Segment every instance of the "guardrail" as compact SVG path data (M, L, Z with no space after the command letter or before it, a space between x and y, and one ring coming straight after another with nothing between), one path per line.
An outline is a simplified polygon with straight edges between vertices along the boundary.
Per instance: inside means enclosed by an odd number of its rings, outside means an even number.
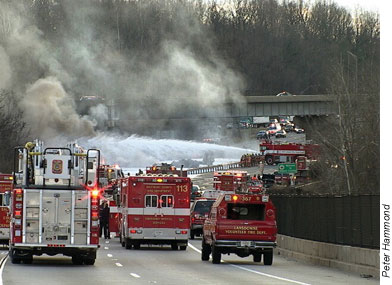
M243 167L241 163L240 162L237 162L233 163L223 164L210 166L197 168L188 169L187 172L188 175L193 174L199 174L212 172L216 171L227 170L232 169L239 168Z

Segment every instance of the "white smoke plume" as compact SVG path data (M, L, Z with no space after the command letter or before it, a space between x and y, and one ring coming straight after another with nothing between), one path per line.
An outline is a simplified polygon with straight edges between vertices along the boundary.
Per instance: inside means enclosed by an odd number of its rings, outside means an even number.
M73 98L68 95L64 90L60 82L55 77L47 77L49 78L40 79L28 88L25 95L20 102L20 106L24 112L26 122L29 126L32 132L37 138L46 139L52 138L58 136L65 136L69 138L76 138L82 136L91 136L95 134L92 122L81 117L76 113Z

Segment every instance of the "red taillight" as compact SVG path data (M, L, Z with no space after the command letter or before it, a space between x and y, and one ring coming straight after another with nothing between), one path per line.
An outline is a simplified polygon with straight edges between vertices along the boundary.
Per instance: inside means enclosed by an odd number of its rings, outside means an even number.
M187 234L187 232L188 231L185 230L181 231L181 234Z
M193 218L192 216L192 222L196 221L195 220L194 216Z
M136 234L136 230L130 230L131 235L132 234Z
M18 194L22 194L23 190L22 192L22 189L15 189L15 193Z
M92 198L96 198L100 195L99 194L100 191L96 189L95 189L91 191L91 194Z
M15 216L14 214L15 218L20 218L21 216L21 211L15 211Z

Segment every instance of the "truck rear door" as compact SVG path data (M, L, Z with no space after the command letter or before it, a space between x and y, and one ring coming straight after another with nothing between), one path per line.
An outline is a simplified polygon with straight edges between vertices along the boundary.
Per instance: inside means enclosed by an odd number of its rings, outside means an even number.
M83 190L60 190L46 189L42 190L36 189L27 189L25 192L25 198L24 210L25 214L23 230L24 234L24 242L35 244L63 244L67 245L71 244L82 245L88 244L89 230L89 219L90 205L87 191Z
M227 203L225 208L218 209L218 215L225 214L225 218L219 220L219 239L240 240L270 240L276 233L276 222L266 218L266 203Z

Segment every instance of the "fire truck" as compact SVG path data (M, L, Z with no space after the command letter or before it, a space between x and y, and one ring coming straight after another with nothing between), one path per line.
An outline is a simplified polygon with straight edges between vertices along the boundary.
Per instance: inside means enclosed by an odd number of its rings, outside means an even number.
M276 242L277 226L275 216L276 210L268 195L262 194L238 193L228 193L220 195L212 206L210 213L204 223L203 230L202 248L201 257L202 261L208 261L212 254L212 263L217 264L221 263L221 254L227 254L234 253L241 257L246 257L253 254L253 262L260 262L263 256L264 265L272 265L273 259L273 250L276 246Z
M155 175L146 176L132 176L120 180L121 187L120 191L121 195L120 204L122 221L120 227L120 243L128 249L139 249L141 244L170 244L173 250L177 250L179 245L181 250L186 250L190 225L190 195L191 183L190 178L183 177Z
M305 156L308 158L317 158L320 153L320 145L310 144L288 143L273 142L270 140L262 140L260 144L260 152L265 157L265 161L268 165L272 165L276 163L281 163L290 162L294 163L298 156Z
M9 210L8 206L9 204L9 196L12 190L13 184L13 178L12 174L0 174L0 243L3 244L8 244L9 242L9 236L10 232L9 229L10 225Z
M215 190L230 191L234 191L238 189L239 188L243 188L248 180L248 173L245 171L217 171L219 172L214 172L214 175L213 186Z
M42 141L36 140L32 142L28 142L24 147L15 147L14 170L14 185L11 195L11 214L9 255L13 263L31 263L34 255L40 255L44 254L51 255L62 254L66 256L71 256L74 264L94 265L96 257L96 252L99 247L99 178L97 174L100 160L100 151L96 149L85 150L75 143L69 144L65 147L45 147Z
M171 174L176 175L180 177L187 177L187 171L183 170L182 168L179 170L176 169L176 167L170 164L166 163L162 163L161 165L154 165L151 167L147 167L146 170L146 174Z

